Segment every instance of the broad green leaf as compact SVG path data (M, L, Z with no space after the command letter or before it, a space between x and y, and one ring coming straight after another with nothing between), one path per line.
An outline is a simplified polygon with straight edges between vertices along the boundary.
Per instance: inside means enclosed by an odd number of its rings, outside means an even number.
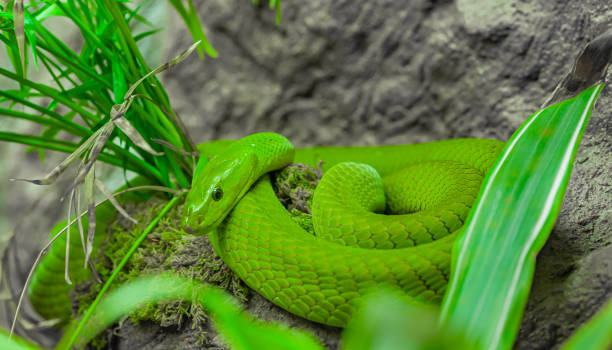
M500 157L484 181L479 195L466 221L464 230L454 247L450 281L442 307L441 324L455 330L463 332L470 342L470 349L510 349L516 336L530 288L535 265L535 258L547 239L557 217L572 168L572 164L593 105L603 85L597 85L586 90L574 98L551 106L532 115L511 137Z

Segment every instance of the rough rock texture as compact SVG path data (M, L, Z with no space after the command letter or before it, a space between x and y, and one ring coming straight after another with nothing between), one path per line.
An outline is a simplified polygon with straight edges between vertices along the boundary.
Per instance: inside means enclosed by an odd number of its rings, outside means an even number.
M314 145L383 144L422 142L457 137L487 137L506 140L519 125L544 102L587 42L612 26L612 9L607 1L517 0L400 1L382 0L359 2L345 0L294 2L283 3L282 26L275 26L273 13L265 8L250 6L241 0L212 0L201 3L199 9L212 42L221 58L202 62L191 59L166 75L164 80L174 99L174 106L185 120L195 139L200 142L218 138L234 138L260 131L276 131L285 134L298 146ZM595 313L605 300L612 297L612 199L610 186L612 93L608 87L603 90L585 134L560 216L547 244L539 255L533 288L516 345L518 349L545 349L558 347L577 327ZM330 339L339 333L299 320L281 311L278 317L292 325L303 325ZM188 44L188 35L181 34L173 51L177 52ZM251 301L250 309L272 308L264 301ZM327 340L326 345L336 349L335 340Z
M566 1L562 0L433 0L307 1L283 2L282 26L274 25L274 14L264 6L258 8L245 0L206 0L197 5L207 33L221 57L199 61L193 56L167 73L163 79L177 112L183 117L194 139L199 142L220 138L235 138L259 131L280 131L298 146L413 143L459 137L488 137L506 141L515 129L544 102L587 42L612 26L612 8L607 0ZM612 162L612 90L606 86L597 102L580 148L561 213L548 242L538 257L533 287L516 345L518 349L555 349L612 295L612 196L610 166ZM315 332L331 350L338 348L339 330L299 319L256 296L249 301L248 309L263 319L274 319ZM185 341L184 333L161 332L150 326L136 328L114 344L120 348L173 348L201 348ZM178 23L169 35L169 58L189 45L189 36ZM164 340L170 333L175 343Z

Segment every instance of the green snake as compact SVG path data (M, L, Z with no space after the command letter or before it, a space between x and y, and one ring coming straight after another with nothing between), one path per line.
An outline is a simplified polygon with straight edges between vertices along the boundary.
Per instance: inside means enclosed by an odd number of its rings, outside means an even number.
M209 234L215 250L225 262L246 284L272 302L294 314L316 322L343 327L366 295L382 288L399 290L412 300L427 304L435 304L441 302L449 277L452 245L478 193L483 178L493 164L503 147L503 142L486 139L459 139L412 145L364 147L322 147L295 149L284 136L274 133L258 133L233 142L211 143L202 146L201 150L207 157L201 159L185 204L185 224L199 234ZM314 236L295 223L275 196L268 173L295 162L316 166L322 160L324 174L315 191L312 207Z

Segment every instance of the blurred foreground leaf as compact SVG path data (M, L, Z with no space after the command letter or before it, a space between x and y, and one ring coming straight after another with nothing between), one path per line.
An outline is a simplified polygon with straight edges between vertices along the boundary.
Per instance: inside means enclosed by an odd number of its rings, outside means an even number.
M574 98L551 106L532 115L511 137L500 157L483 183L483 187L465 224L464 231L454 246L451 276L442 307L441 324L464 334L469 341L469 349L511 349L517 334L533 276L536 255L545 243L557 217L571 172L573 161L593 105L603 86L599 84L586 90Z
M34 344L22 338L18 337L10 337L9 332L2 328L0 328L0 348L4 350L41 350L41 348Z
M128 313L150 303L174 300L189 300L200 303L207 310L216 329L230 347L237 350L256 349L271 349L320 350L324 349L312 335L276 324L258 321L241 310L239 304L225 292L220 289L187 279L163 275L141 278L123 285L111 293L99 304L94 313L83 328L76 343L77 348L81 348L98 333ZM75 320L68 329L55 349L65 349L79 320Z
M362 307L355 317L351 320L343 334L342 349L349 350L406 350L451 349L467 349L464 339L461 335L442 330L437 327L438 319L438 313L436 308L412 304L396 294L389 292L384 292L372 295L366 299Z

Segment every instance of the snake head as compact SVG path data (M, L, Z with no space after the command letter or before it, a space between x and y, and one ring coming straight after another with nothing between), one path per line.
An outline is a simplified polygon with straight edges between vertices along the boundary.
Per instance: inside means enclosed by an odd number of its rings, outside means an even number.
M210 160L201 171L197 172L185 202L183 222L189 232L196 232L200 234L206 234L222 222L231 210L248 190L257 178L255 171L257 164L257 158L255 154L247 149L241 152L229 152L229 154L220 154Z

